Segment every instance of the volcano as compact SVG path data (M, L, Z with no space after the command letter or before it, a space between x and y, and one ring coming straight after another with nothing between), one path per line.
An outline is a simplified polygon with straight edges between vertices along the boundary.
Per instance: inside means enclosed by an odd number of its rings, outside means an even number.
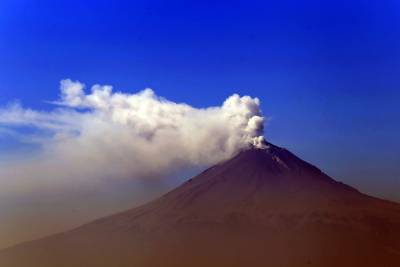
M26 243L0 251L0 267L45 267L49 266L68 267L114 266L127 267L181 267L215 267L316 266L377 266L400 267L400 204L368 196L347 185L334 180L310 164L300 159L285 149L266 143L264 149L252 148L241 151L231 159L215 165L161 197L145 205L89 223L75 229L39 240Z

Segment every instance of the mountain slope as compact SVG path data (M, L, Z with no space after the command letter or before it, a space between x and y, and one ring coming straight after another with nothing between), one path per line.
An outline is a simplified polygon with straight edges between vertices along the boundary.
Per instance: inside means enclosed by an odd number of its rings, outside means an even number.
M184 266L400 266L400 205L365 195L346 185L335 181L313 166L303 161L284 149L268 144L265 149L251 149L243 151L231 159L214 166L165 195L143 206L101 219L68 232L0 251L0 266L8 267L33 266Z

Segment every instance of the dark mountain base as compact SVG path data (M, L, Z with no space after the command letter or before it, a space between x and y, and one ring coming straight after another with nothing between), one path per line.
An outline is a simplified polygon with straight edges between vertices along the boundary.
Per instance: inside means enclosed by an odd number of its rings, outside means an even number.
M105 238L102 233L92 233L88 235L82 235L78 232L70 236L60 236L43 241L39 244L33 243L9 251L2 255L0 262L2 266L18 267L22 266L43 267L57 266L61 267L113 266L217 266L310 266L399 266L400 260L400 251L371 237L366 233L350 231L345 228L332 225L315 225L283 232L263 229L255 227L251 229L221 225L193 225L191 226L180 226L180 230L171 229L157 233L147 234L143 236L133 233L114 233Z

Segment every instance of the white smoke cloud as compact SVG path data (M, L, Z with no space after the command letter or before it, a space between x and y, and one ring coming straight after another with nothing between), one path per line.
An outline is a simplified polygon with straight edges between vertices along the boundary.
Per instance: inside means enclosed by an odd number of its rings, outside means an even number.
M19 104L13 104L0 110L0 126L5 127L29 127L35 129L35 133L24 137L41 146L41 152L33 158L10 162L0 169L0 186L10 192L14 191L27 192L38 189L49 190L56 186L78 186L108 179L127 178L131 179L138 178L155 177L173 172L183 167L212 164L231 156L239 150L252 144L257 146L262 144L264 119L261 114L259 99L247 96L241 97L236 94L230 96L221 106L198 109L182 103L174 103L158 96L149 88L135 94L114 92L111 86L93 85L90 93L86 93L84 84L67 79L61 81L61 88L60 100L53 102L55 109L48 111L40 111L24 108Z

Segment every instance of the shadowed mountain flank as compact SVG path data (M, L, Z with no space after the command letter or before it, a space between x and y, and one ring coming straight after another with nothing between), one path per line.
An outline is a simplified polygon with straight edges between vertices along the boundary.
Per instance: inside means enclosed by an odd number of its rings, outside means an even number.
M217 266L299 266L400 266L400 205L368 196L347 185L334 180L310 164L300 159L285 149L267 143L263 149L250 148L239 153L231 159L213 166L161 197L145 205L124 212L100 219L67 232L23 244L0 251L0 267L31 267L63 266L67 267L114 266Z

